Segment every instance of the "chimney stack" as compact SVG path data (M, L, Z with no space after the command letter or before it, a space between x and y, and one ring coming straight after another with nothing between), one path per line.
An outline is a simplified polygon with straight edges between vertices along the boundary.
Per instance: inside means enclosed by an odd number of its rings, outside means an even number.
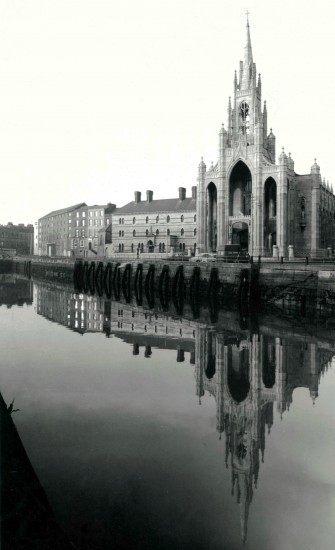
M186 188L182 187L180 187L178 188L179 192L179 200L183 201L186 197Z
M147 201L148 203L152 202L153 198L153 191L149 190L147 190L146 193L147 197Z
M135 191L135 199L134 199L136 204L140 202L141 202L141 192L137 191Z
M192 199L197 199L197 186L192 186Z

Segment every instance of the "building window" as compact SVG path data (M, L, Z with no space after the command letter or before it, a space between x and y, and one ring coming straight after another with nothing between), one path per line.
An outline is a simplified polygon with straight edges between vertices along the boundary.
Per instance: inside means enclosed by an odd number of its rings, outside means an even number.
M93 220L89 220L89 226L92 226L93 224Z
M136 222L136 218L134 216L133 218L133 224L137 223Z
M78 237L79 237L79 231L77 228L75 231L75 236Z
M121 244L121 251L124 252L124 244Z
M122 218L122 224L124 224L124 218Z
M82 238L80 241L80 247L83 248L84 246L84 241Z
M119 237L121 237L121 229L119 232Z
M182 224L184 220L184 216L182 215L181 215L181 222Z
M146 220L147 225L149 222L149 218L147 215Z
M119 249L119 252L121 252L121 244L118 245Z
M103 226L104 224L103 219L100 219L100 226Z
M85 229L82 229L81 233L82 237L85 237Z
M195 227L194 231L194 235L195 237L197 233L197 229Z
M141 245L140 250L142 254L144 250L144 246L142 242Z
M156 216L156 223L160 222L159 221L159 216Z
M82 226L85 227L85 221L86 220L82 219Z
M103 216L104 215L104 211L102 209L100 212L100 216Z
M156 233L157 237L159 234L159 230L157 228Z
M163 251L162 250L162 245L163 244L159 243L159 252Z
M108 217L106 220L106 225L108 226L110 224L110 220Z
M165 252L165 243L162 243L162 251Z
M196 215L194 215L194 222L196 222Z
M170 229L167 229L167 236L170 236Z
M184 230L182 227L181 232L181 236L185 235L184 234Z
M170 217L168 214L167 219L167 223L171 222L170 221Z
M124 237L124 231L122 229L122 237Z
M122 221L120 217L119 219L119 224L121 224L121 220Z
M79 212L76 212L76 217L79 218Z
M98 211L95 211L95 217L99 216L98 215Z
M86 217L86 213L84 210L82 213L82 217L85 218Z
M133 231L133 237L137 236L136 235L136 231L134 229Z
M146 236L150 235L149 234L149 231L147 229L146 231Z
M133 254L134 250L134 245L132 242L131 247L131 251Z
M79 220L76 220L76 227L80 226L79 225Z
M93 213L91 210L89 213L89 217L93 217Z

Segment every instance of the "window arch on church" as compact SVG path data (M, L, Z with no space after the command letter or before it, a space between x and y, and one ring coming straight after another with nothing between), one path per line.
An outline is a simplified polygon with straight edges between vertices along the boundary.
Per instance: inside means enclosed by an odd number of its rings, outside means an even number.
M241 134L244 135L248 135L250 132L250 111L248 103L247 104L244 100L240 105L239 110L239 129Z
M238 161L231 173L229 180L229 215L237 217L242 216L251 216L251 206L252 180L251 173L247 165L243 161Z
M216 185L211 181L207 188L207 218L206 222L207 240L207 252L216 252L217 246L217 190Z
M273 246L277 244L276 240L277 232L277 184L274 178L270 177L265 181L264 188L264 210L263 208L264 216L264 247L266 255L272 256L273 252Z
M301 197L300 202L300 218L303 220L305 220L306 214L306 202L305 197Z

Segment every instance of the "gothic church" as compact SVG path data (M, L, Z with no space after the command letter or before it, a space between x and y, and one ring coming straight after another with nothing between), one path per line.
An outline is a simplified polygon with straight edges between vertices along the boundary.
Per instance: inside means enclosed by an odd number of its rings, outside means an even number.
M253 61L249 22L247 21L244 61L240 61L239 74L235 72L233 101L229 97L227 130L223 125L219 133L219 154L217 163L208 169L201 158L198 171L197 216L198 223L197 242L197 252L216 252L220 255L224 254L226 244L238 244L252 256L302 256L321 257L330 256L335 250L335 229L334 225L335 205L333 190L321 177L319 167L315 160L309 174L300 175L295 172L293 159L282 150L276 164L276 139L272 130L268 131L266 101L262 106L262 92L261 77L256 75L256 65Z

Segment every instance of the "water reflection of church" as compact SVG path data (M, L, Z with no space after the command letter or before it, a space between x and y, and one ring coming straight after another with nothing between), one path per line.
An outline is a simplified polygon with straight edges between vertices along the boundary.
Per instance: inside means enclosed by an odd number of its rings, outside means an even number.
M246 540L249 508L258 479L260 463L264 461L266 431L270 432L274 419L274 408L281 415L290 408L295 388L308 388L313 403L317 397L320 379L335 354L335 342L329 335L318 339L303 333L263 328L256 332L236 328L234 322L217 325L206 324L203 319L183 318L133 305L75 293L69 289L56 294L49 285L37 285L37 312L82 334L93 331L105 332L106 336L118 337L132 346L132 353L137 356L142 350L146 358L154 359L154 348L175 349L177 362L184 362L187 356L195 369L196 393L200 401L205 394L214 396L216 403L216 429L225 443L226 466L231 468L232 488L240 507L241 539ZM230 326L230 330L222 330L221 326Z

